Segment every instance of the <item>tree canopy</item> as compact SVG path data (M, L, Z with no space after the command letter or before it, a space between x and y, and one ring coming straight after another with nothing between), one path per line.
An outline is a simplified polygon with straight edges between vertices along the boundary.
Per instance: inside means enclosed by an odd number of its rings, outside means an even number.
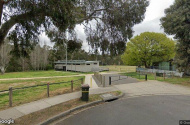
M125 41L132 37L133 32L132 27L136 24L141 22L144 18L144 14L148 5L148 0L31 0L0 0L0 46L4 40L7 36L14 41L15 46L19 46L21 42L22 49L29 47L33 44L33 41L38 41L38 35L42 32L47 32L51 30L56 30L59 32L67 32L73 33L74 28L76 24L81 24L85 25L86 33L88 36L90 43L92 43L97 40L103 41L99 39L105 38L109 38L113 41ZM94 21L92 25L91 21Z
M130 40L131 41L127 43L127 46L125 51L122 57L123 62L128 65L143 65L146 67L150 66L155 62L167 61L173 58L175 54L175 45L174 41L166 37L166 35L160 33L148 32L144 32Z
M175 0L174 4L172 5L167 9L165 11L166 16L162 18L161 19L162 27L163 27L165 32L170 35L175 35L175 37L178 41L177 46L177 52L175 60L180 70L185 71L190 70L190 1L188 0Z

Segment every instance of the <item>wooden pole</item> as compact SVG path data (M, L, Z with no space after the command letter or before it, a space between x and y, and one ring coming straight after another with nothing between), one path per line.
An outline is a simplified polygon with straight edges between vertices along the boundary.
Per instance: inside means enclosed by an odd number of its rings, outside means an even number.
M47 97L49 97L49 82L47 85Z
M71 80L71 92L73 92L73 80Z
M100 82L102 85L102 75L100 73Z
M90 79L90 86L92 89L92 76Z
M164 79L165 81L165 71L163 74Z
M9 106L12 107L12 87L10 87L9 90Z
M155 79L156 81L156 72L154 73Z
M81 78L81 84L83 84L83 78Z

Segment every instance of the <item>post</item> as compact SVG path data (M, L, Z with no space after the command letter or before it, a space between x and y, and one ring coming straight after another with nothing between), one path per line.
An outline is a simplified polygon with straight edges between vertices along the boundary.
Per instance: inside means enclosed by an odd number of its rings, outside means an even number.
M120 74L119 76L119 81L120 79Z
M145 74L145 79L147 82L147 74Z
M73 92L73 80L71 80L71 92Z
M83 83L83 78L81 78L81 86Z
M156 71L154 74L155 79L156 81Z
M174 76L174 72L172 70L172 79Z
M102 85L102 75L100 73L100 81Z
M139 71L139 80L140 78L140 69Z
M109 77L109 85L111 85L111 77Z
M12 107L12 87L10 87L9 90L9 106Z
M47 85L47 97L49 97L49 82Z
M90 79L90 86L92 89L92 76Z
M165 71L163 74L164 79L165 81Z

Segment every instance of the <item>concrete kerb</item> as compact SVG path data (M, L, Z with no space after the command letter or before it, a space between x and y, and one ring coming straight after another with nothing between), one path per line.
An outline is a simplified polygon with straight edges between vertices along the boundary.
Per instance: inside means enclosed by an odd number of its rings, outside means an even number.
M71 114L71 113L81 109L86 108L97 104L101 104L100 103L108 101L109 100L97 100L99 101L95 101L90 103L75 107L75 108L69 110L59 114L51 118L50 118L47 120L38 124L39 125L48 125L55 121L60 119ZM122 93L118 96L113 97L115 98L108 99L111 100L115 100L121 98L126 94Z

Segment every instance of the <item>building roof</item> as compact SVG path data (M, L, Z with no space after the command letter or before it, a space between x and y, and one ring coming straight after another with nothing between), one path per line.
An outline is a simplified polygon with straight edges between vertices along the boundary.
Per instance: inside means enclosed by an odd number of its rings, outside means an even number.
M98 63L100 61L92 61L78 60L67 60L67 64L80 64L93 63ZM59 60L53 63L57 64L65 64L66 62L66 60Z

